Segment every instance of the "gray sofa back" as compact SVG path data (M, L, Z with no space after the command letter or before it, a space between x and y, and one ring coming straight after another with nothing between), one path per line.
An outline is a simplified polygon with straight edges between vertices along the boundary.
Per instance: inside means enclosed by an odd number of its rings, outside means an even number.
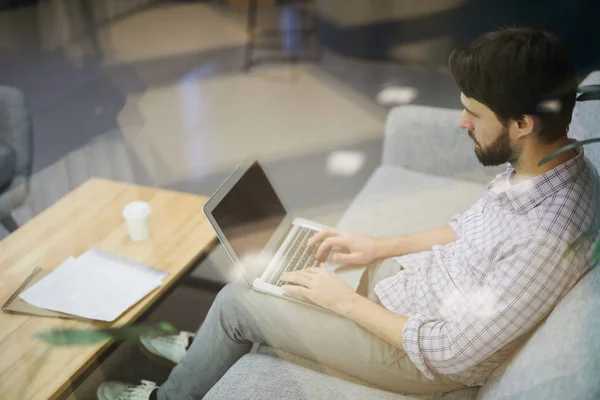
M600 399L600 309L600 268L596 267L589 272L560 302L548 317L527 340L519 351L489 378L478 394L477 400L517 399ZM577 102L573 116L569 136L581 140L600 136L600 101ZM586 156L590 159L597 169L600 170L600 145L593 144L585 147ZM588 75L582 84L600 84L600 70Z

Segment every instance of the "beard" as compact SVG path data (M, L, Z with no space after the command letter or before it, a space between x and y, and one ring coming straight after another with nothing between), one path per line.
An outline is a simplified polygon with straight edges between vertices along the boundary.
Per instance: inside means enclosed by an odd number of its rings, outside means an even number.
M485 166L496 166L504 164L508 162L514 166L518 161L520 154L520 149L511 147L509 133L507 128L504 127L499 137L493 142L485 148L481 147L473 135L472 131L469 131L469 135L476 144L475 153L480 163Z

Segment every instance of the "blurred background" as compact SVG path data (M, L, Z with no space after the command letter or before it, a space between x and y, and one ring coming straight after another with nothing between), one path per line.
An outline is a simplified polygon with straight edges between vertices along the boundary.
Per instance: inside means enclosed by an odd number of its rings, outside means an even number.
M468 43L484 32L512 25L534 25L550 28L569 44L580 77L600 65L600 2L593 0L318 0L310 1L240 0L0 0L0 85L14 86L24 91L33 123L33 161L28 198L11 213L17 224L22 225L90 177L96 176L209 196L250 151L259 154L289 210L333 226L380 162L386 115L392 105L413 104L460 108L459 93L446 67L448 56L454 47ZM176 289L151 318L161 320L168 316L181 329L197 329L215 293L191 288ZM125 347L105 361L102 374L134 382L141 377L162 381L167 370L111 372L117 366L138 356L135 350ZM221 283L231 280L231 262L219 247L195 271L196 276ZM87 398L86 384L81 385L79 398ZM0 225L0 240L9 233ZM181 312L183 303L196 305Z

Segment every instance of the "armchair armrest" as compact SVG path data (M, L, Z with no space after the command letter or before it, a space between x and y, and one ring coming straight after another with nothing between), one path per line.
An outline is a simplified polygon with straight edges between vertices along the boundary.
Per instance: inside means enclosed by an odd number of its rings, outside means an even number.
M9 148L0 144L0 192L11 182L14 176L15 170L15 153Z
M483 167L478 161L474 153L474 146L466 131L458 127L461 111L457 110L410 105L397 107L391 110L387 117L383 153L383 165L400 166L415 171L481 183L487 183L497 175L505 170L506 166L494 167Z
M0 180L4 181L0 186L0 218L10 215L12 211L24 202L29 190L29 179L32 169L32 125L29 110L26 103L24 94L16 88L0 86L0 145L4 160L3 171L0 171Z
M22 176L27 179L31 173L33 159L32 150L32 125L28 107L26 103L24 94L19 90L15 88L6 86L0 86L0 145L6 146L14 151L15 159L15 165L14 172L15 176Z

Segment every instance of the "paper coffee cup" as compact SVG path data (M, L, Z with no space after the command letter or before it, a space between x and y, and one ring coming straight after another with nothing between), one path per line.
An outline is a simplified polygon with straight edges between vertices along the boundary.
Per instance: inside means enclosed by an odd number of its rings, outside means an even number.
M151 212L151 208L148 203L141 201L135 201L126 205L123 210L123 214L131 240L137 242L145 240L149 237L150 231L149 221Z

